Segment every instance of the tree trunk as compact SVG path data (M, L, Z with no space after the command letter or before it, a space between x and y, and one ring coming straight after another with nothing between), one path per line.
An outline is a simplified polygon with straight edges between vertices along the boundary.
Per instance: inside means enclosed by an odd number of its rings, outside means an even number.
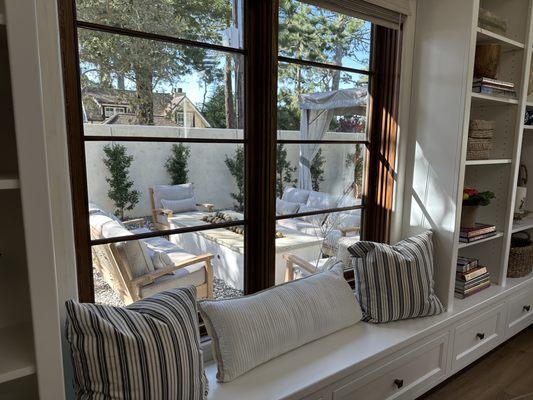
M117 88L120 90L125 90L125 79L124 74L120 73L118 73L117 76Z
M144 125L153 125L154 121L153 98L152 88L153 72L149 67L143 66L136 66L134 67L137 90L137 98L135 104L135 112L137 124Z
M226 124L226 128L235 128L236 126L235 120L234 103L232 85L232 79L231 62L232 56L228 54L225 61L224 84L225 104Z

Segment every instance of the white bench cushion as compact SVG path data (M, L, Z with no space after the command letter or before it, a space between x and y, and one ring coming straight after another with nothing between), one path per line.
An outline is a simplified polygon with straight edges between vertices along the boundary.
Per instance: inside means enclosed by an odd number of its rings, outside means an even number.
M327 271L298 280L283 284L255 294L234 299L213 301L208 300L199 302L199 309L213 342L214 355L218 365L217 379L222 382L228 382L257 366L304 344L354 324L362 318L361 310L350 287L344 278L342 264L334 271Z

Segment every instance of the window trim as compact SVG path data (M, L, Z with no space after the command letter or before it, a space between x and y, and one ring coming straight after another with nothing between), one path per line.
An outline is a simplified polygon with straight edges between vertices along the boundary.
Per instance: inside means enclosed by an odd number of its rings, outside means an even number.
M245 220L228 223L203 225L193 230L200 231L224 226L245 225L244 241L245 249L244 283L246 293L253 293L273 285L275 281L275 221L292 216L275 216L276 145L285 143L364 144L369 153L365 163L366 179L362 205L293 215L300 216L364 209L362 220L362 235L367 240L388 241L390 232L392 195L394 188L395 147L390 145L397 142L398 83L401 42L401 31L372 25L372 60L368 71L329 64L302 60L295 60L278 55L278 0L266 0L262 1L244 0L244 48L235 48L76 20L75 0L58 0L69 159L79 295L80 301L94 302L94 290L91 246L120 240L91 240L88 219L88 201L85 147L85 142L97 141L199 143L232 143L245 145ZM77 32L78 28L95 30L187 46L192 46L244 56L245 100L244 139L176 138L159 137L103 136L84 135ZM279 62L296 62L317 67L369 75L370 110L368 140L277 140L277 71ZM188 227L127 236L129 240L193 231ZM377 115L371 111L385 107L390 113ZM393 63L379 61L387 56ZM382 224L366 224L365 219Z

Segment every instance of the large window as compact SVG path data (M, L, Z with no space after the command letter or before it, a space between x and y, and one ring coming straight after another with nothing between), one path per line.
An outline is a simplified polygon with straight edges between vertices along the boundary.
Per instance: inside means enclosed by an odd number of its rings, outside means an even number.
M255 2L250 0L183 1L60 0L71 175L73 192L80 300L120 305L172 287L189 284L196 285L199 297L227 298L253 292L298 276L288 270L294 255L317 267L335 255L340 242L368 239L386 241L394 160L397 58L398 30L372 24L362 15L293 0ZM380 221L381 229L368 229L368 219Z

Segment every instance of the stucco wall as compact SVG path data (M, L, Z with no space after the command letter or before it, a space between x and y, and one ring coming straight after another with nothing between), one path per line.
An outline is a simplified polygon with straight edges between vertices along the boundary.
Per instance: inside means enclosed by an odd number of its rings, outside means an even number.
M229 194L236 191L234 180L224 162L226 155L233 156L237 144L210 144L194 143L190 145L189 180L195 184L197 201L214 203L217 209L232 208L234 201ZM172 143L150 142L122 142L134 158L129 174L134 183L134 188L141 192L140 200L134 209L125 214L131 218L150 215L150 207L148 188L155 184L167 184L171 182L164 165L169 156ZM198 137L235 139L242 137L242 131L229 129L178 128L166 127L86 124L84 132L88 135L111 136ZM345 163L347 154L353 151L354 146L350 144L324 144L321 149L326 159L324 180L319 190L340 195L353 179L353 167L347 170ZM108 198L107 193L109 188L105 178L108 172L102 160L104 156L103 147L110 142L91 141L86 143L87 175L89 199L108 210L114 210L113 202ZM299 145L286 145L289 160L293 166L298 166ZM298 139L299 131L282 131L279 138ZM326 139L345 139L347 134L337 133L327 133Z

